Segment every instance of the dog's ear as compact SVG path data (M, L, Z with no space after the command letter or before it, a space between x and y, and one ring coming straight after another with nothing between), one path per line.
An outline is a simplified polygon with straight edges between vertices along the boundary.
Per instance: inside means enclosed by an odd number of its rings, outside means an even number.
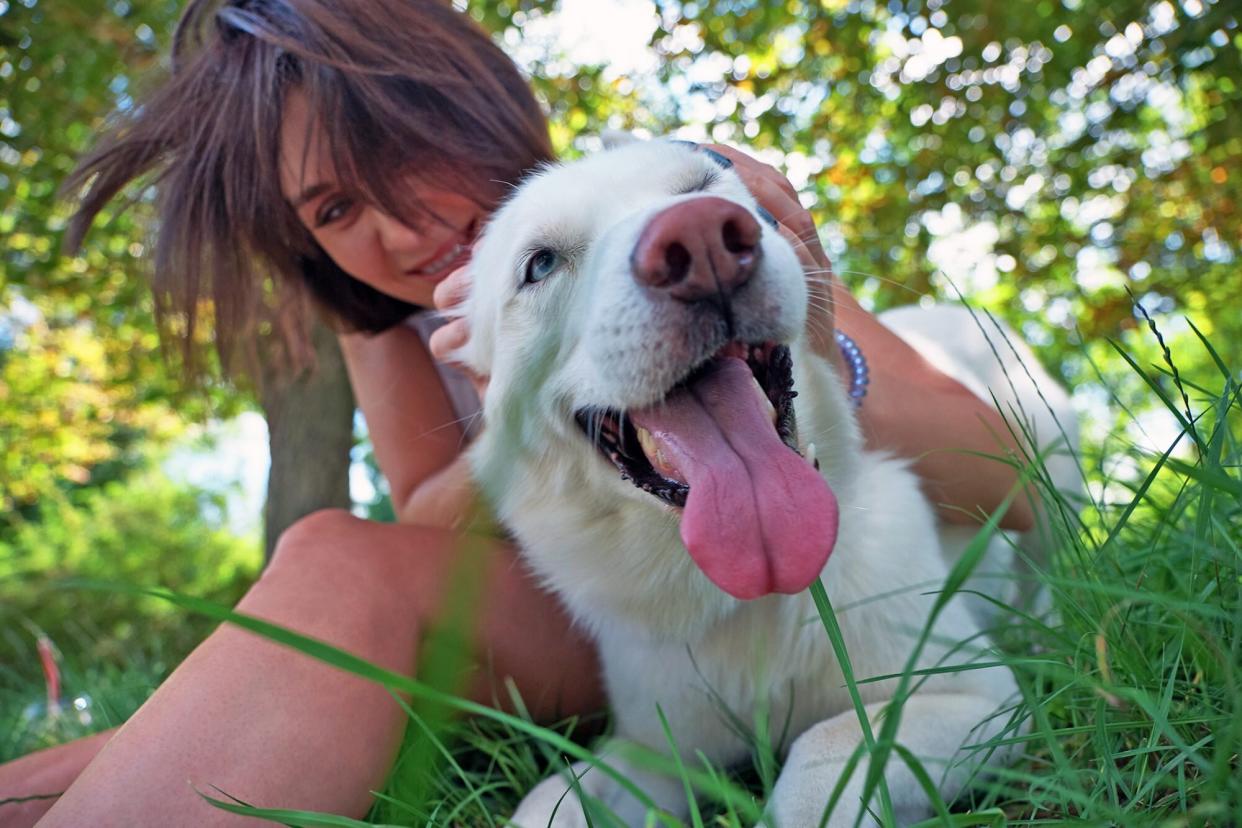
M603 144L603 149L608 150L629 144L641 142L642 139L630 132L616 129L606 129L600 132L600 138Z

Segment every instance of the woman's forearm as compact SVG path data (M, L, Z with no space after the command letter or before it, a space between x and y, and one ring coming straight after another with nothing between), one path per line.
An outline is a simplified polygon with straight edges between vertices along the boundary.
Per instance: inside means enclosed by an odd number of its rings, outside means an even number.
M910 458L942 520L967 524L996 511L1018 483L1019 473L1015 466L996 458L1022 456L1010 429L994 407L939 370L865 309L838 284L836 291L835 324L858 343L868 362L872 380L859 415L867 446ZM1003 528L1022 531L1032 528L1035 519L1031 498L1016 496L999 523Z
M36 752L0 766L0 828L22 828L33 825L55 802L59 795L71 785L117 730L111 729Z
M399 325L378 335L350 334L339 338L356 397L363 412L379 465L390 485L394 505L399 515L407 502L450 466L459 455L463 444L462 429L434 362L417 331L404 325ZM428 525L447 526L442 521Z
M398 521L402 523L446 529L459 529L470 514L477 497L477 492L466 456L462 454L443 469L427 478L402 501L394 504Z

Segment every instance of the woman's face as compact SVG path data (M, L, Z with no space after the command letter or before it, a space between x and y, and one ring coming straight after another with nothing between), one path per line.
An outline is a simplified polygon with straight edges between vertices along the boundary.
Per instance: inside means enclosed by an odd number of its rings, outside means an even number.
M304 95L294 92L288 99L282 124L281 147L281 185L284 195L323 250L348 274L387 295L430 308L435 285L468 260L470 247L483 215L478 203L463 195L442 190L419 193L420 202L440 221L430 218L410 227L363 200L347 183L338 179L319 125L312 121Z

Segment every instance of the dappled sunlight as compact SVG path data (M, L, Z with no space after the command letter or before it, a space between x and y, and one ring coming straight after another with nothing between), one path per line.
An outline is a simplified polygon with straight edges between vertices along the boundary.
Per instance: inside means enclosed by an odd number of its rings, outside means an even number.
M783 172L811 217L836 274L867 311L958 301L1007 321L1067 391L1082 422L1083 494L1052 499L1054 555L1025 576L1045 589L1052 615L1001 608L996 656L1018 674L1022 696L1006 714L1031 721L1004 738L1024 756L949 805L995 824L1067 819L1141 825L1148 819L1224 825L1239 802L1237 669L1239 427L1242 337L1242 12L1232 0L1051 0L1009 6L982 0L456 0L518 64L548 116L554 152L568 159L600 151L605 130L733 145ZM387 482L361 413L354 416L335 335L319 327L313 373L282 337L289 320L315 317L302 299L281 304L272 272L257 276L259 321L228 354L217 353L212 302L177 310L151 291L160 177L138 178L104 209L78 249L64 250L76 193L59 188L112 114L139 112L145 89L165 70L181 0L0 0L0 664L0 759L100 728L130 714L161 679L251 585L263 565L264 503L271 485L381 523L395 520L410 487ZM440 770L417 802L391 806L414 824L494 825L563 756L591 756L578 742L529 721L456 700L446 705L479 717L429 734L427 767ZM781 759L765 742L746 771L672 769L704 797L706 825L754 822ZM514 372L514 402L490 428L508 438L485 471L492 489L514 485L513 454L530 442L533 394L566 358L554 343L542 342ZM437 700L436 690L254 622L251 628L399 691ZM385 385L401 424L426 400ZM81 578L125 582L112 592L83 594ZM48 657L64 676L59 702L49 701ZM1042 487L1041 458L1009 458ZM428 430L396 442L421 459ZM273 423L294 435L273 463Z

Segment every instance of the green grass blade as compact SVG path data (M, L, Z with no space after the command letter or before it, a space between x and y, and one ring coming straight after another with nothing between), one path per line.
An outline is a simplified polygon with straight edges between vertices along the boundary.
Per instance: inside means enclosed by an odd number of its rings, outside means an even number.
M212 797L201 792L196 792L213 807L242 816L268 820L297 828L401 828L401 826L383 823L370 823L336 815L292 809L261 808L230 802Z
M834 611L821 579L817 578L810 588L812 597L826 631L835 656L842 671L843 677L863 735L864 744L871 755L873 764L875 760L875 740L868 715L858 690L858 686L840 628ZM881 813L885 825L894 825L892 805L886 782L882 779L882 764L879 785L881 803ZM869 797L864 797L864 803L868 801Z
M677 770L682 782L690 812L692 825L696 828L703 828L704 824L694 791L666 716L662 708L657 704L657 711L666 740L669 746L671 756L676 765Z

